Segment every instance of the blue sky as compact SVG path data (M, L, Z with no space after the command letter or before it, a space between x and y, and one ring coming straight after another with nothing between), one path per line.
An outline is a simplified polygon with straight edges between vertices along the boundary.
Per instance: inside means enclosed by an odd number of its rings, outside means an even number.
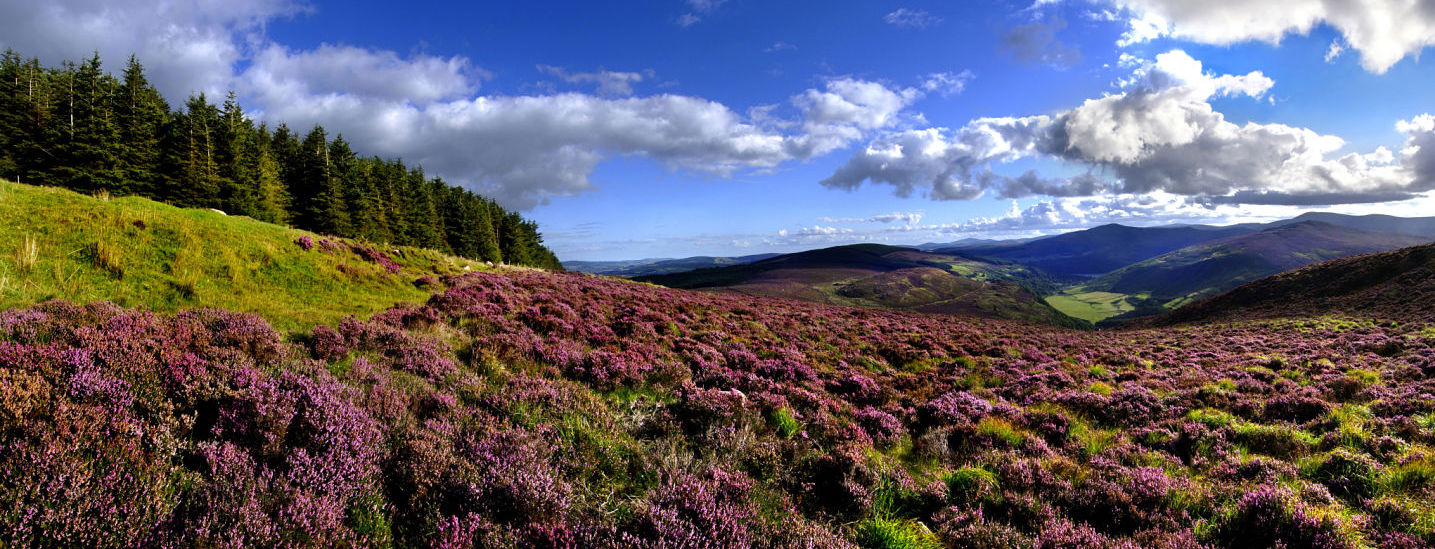
M1435 38L1435 9L1402 0L1371 0L1353 9L1329 10L1318 0L1184 2L1177 0L1045 0L1013 2L756 2L748 0L679 0L635 3L297 2L288 0L167 2L65 0L0 6L0 44L51 64L99 50L113 72L135 52L172 103L195 91L236 90L253 117L303 128L318 122L348 138L362 152L421 163L429 173L493 196L538 221L550 246L565 260L750 254L867 241L906 243L1041 234L1108 223L1235 222L1293 216L1309 209L1418 216L1435 212L1435 121L1428 100L1435 74L1418 56Z

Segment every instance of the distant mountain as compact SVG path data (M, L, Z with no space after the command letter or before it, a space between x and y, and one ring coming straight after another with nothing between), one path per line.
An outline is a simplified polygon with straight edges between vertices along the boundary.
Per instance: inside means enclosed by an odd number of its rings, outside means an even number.
M677 259L669 258L657 258L621 261L572 261L563 263L564 267L569 270L610 276L631 277L677 273L700 269L736 265L740 265L775 257L782 254L771 253L734 257L697 256Z
M784 255L744 265L698 270L684 273L639 277L635 279L676 288L722 291L833 304L1032 321L1073 327L1086 325L1051 308L1035 292L1055 289L1050 280L1042 273L1020 265L974 259L953 254L927 253L917 249L873 244L857 244Z
M1355 216L1324 212L1310 212L1289 220L1275 222L1267 225L1281 225L1311 221L1321 222L1339 226L1372 231L1383 231L1435 237L1435 217L1406 218L1377 214L1373 215Z
M1258 280L1213 297L1191 304L1148 321L1158 325L1239 317L1314 317L1335 314L1406 323L1420 321L1435 322L1435 243L1373 254L1349 257L1319 263Z
M1080 292L1106 292L1144 297L1147 303L1146 313L1156 312L1224 291L1254 280L1292 269L1326 260L1423 244L1435 238L1397 233L1364 230L1315 221L1302 221L1252 233L1193 245L1113 271L1080 286Z
M1002 244L980 247L937 250L941 252L959 251L969 256L1014 262L1042 270L1061 280L1072 282L1095 277L1140 261L1196 244L1251 232L1256 229L1187 226L1175 227L1130 227L1114 223L1093 228L1040 239L1018 244Z
M965 238L960 240L945 243L929 242L916 245L916 248L923 251L933 251L947 249L970 248L997 245L1013 245L1028 242L1037 238L1009 239L994 239L972 238Z

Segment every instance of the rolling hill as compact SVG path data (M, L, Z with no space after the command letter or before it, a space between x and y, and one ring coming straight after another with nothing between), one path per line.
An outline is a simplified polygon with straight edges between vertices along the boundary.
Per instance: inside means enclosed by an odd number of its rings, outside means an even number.
M1196 244L1251 232L1254 229L1194 226L1170 227L1132 227L1116 224L1110 224L1017 244L1008 244L941 250L946 251L959 251L974 257L1014 262L1039 269L1062 281L1073 282L1095 277L1140 261Z
M1144 297L1155 305L1168 309L1233 288L1242 284L1288 270L1326 260L1417 245L1432 241L1431 237L1363 230L1314 221L1302 221L1257 232L1193 245L1124 267L1073 288L1068 292L1104 292Z
M1357 216L1325 212L1309 212L1289 220L1273 222L1267 225L1276 226L1311 221L1351 228L1372 231L1384 231L1435 237L1435 217L1407 218L1376 214Z
M1054 284L1041 273L1019 265L975 259L956 254L926 253L915 249L874 244L857 244L784 255L744 265L699 270L683 273L635 278L644 281L674 288L716 290L759 296L788 298L828 304L861 306L910 311L1025 320L1067 326L1081 326L1085 324L1051 308L1035 292L1054 292Z
M316 324L335 322L349 315L365 317L400 302L423 300L432 292L414 285L417 279L484 268L484 264L419 248L379 245L334 238L210 210L178 208L139 197L101 199L61 189L0 181L0 286L0 310L58 298L82 303L101 299L130 307L142 306L158 313L212 307L260 314L282 331L306 329Z
M1154 319L1150 323L1159 325L1238 317L1311 317L1332 315L1358 317L1401 322L1431 322L1435 316L1435 244L1424 244L1385 252L1342 258L1311 265L1258 280L1178 309Z

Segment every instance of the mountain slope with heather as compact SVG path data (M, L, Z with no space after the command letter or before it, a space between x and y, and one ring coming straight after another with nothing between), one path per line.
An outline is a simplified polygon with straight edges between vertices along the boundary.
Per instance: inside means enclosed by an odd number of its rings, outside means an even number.
M841 548L872 547L1424 547L1435 532L1411 518L1435 505L1432 455L1435 382L1423 373L1435 355L1435 341L1420 321L1391 325L1288 320L1102 332L678 290L584 275L505 269L442 277L445 289L425 302L310 330L288 342L257 316L207 309L164 315L102 303L80 306L57 301L0 312L0 504L24 513L0 513L0 542L8 546L387 546L656 548L665 547Z
M1314 221L1302 221L1244 235L1221 239L1184 248L1122 268L1080 285L1078 291L1140 295L1162 307L1171 308L1230 289L1245 283L1288 270L1331 259L1430 243L1431 237L1356 229Z
M788 254L743 265L639 278L635 279L675 288L713 290L761 296L795 299L819 303L1020 320L1065 326L1083 326L1083 322L1065 315L1047 305L1036 292L1052 292L1054 285L1046 275L1019 265L981 260L954 254L931 253L909 248L871 244L859 244Z
M1098 276L1140 261L1196 244L1251 232L1255 229L1242 227L1132 227L1115 224L1110 224L1021 243L958 248L946 251L958 251L975 257L1008 261L1040 269L1065 282L1077 281Z
M1312 265L1252 282L1227 292L1183 307L1153 320L1156 325L1233 318L1258 317L1262 318L1283 317L1350 316L1397 322L1429 322L1435 314L1435 243L1379 253L1338 259Z

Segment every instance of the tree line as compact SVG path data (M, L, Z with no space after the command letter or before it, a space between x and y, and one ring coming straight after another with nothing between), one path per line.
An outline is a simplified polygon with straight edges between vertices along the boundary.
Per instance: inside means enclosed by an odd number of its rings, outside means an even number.
M79 64L68 62L51 68L7 50L0 59L0 176L23 183L64 187L83 192L142 196L184 207L209 208L336 236L435 249L471 259L562 269L555 255L544 245L536 224L482 196L425 175L421 167L406 166L401 160L359 156L340 135L331 138L319 124L302 136L281 123L273 129L246 116L232 91L219 106L201 94L191 96L181 108L172 109L144 74L142 64L132 55L119 79L103 70L98 54Z

